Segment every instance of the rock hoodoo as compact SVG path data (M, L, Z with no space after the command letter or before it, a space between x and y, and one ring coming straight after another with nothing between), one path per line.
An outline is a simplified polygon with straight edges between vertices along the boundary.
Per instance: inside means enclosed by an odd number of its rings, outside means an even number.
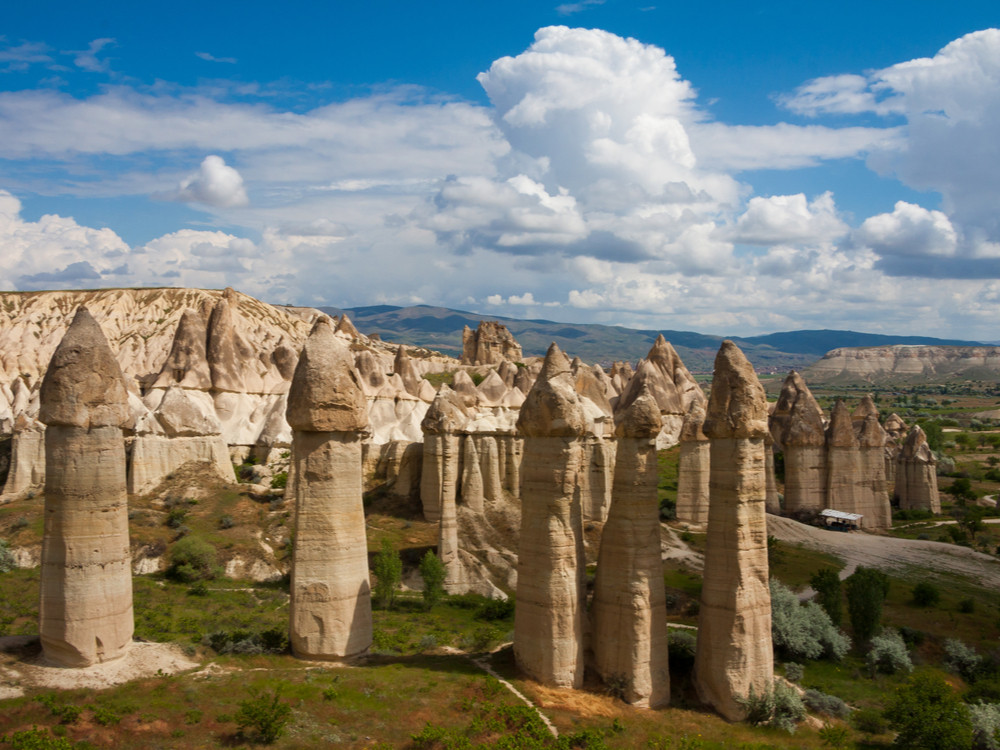
M520 362L523 358L522 349L506 326L496 321L481 321L474 332L466 325L463 331L463 351L461 362L466 365L496 365L505 360L513 362Z
M656 439L661 427L659 408L648 389L644 388L627 409L618 415L616 433L618 444L613 486L614 500L603 532L591 608L594 660L597 671L606 682L624 679L624 700L637 706L659 707L668 704L670 695L665 595L660 547L660 530L657 488L658 481Z
M895 491L899 501L899 506L901 510L916 509L928 510L936 514L941 513L941 508L936 476L936 460L927 442L926 435L918 425L913 425L897 457Z
M524 451L521 469L522 509L518 562L517 605L515 612L514 647L516 662L526 674L546 685L561 687L581 687L584 673L583 645L585 604L583 582L584 571L582 509L577 488L582 467L580 439L586 428L586 418L580 398L575 389L569 361L555 344L550 345L542 371L521 408L517 426L524 439Z
M41 563L39 630L45 660L64 666L82 667L123 657L131 642L134 627L126 486L126 462L122 428L128 425L131 417L124 378L103 333L86 308L81 306L53 355L41 385L39 420L45 424L45 518Z
M772 437L783 448L785 463L785 510L791 512L801 510L818 511L826 507L826 438L822 411L801 376L793 370L785 379L777 404L771 417Z
M772 689L773 663L765 517L765 437L768 430L767 405L763 389L745 355L730 341L724 341L716 359L704 430L711 443L711 493L694 676L698 696L729 720L742 720L745 712L736 699L748 695L752 687L758 695Z
M303 349L289 391L287 418L293 430L292 459L295 482L296 522L290 593L290 638L293 652L302 658L335 659L361 654L371 646L373 633L364 510L362 500L362 432L368 425L367 403L354 369L350 352L335 336L328 317L317 319Z
M449 502L454 505L458 491L461 437L459 433L464 427L469 416L461 397L447 385L442 385L421 423L424 439L420 493L424 517L429 522L440 521L443 504Z
M862 472L860 447L854 428L851 415L843 401L838 399L833 408L827 432L827 507L840 511L868 516L870 495L866 490L866 478Z
M680 451L678 467L676 516L679 521L702 524L707 523L709 510L710 448L709 441L702 430L706 414L704 402L696 401L691 404L680 433Z
M887 488L885 451L888 440L887 434L880 424L878 411L871 397L866 395L852 414L855 430L858 436L863 481L862 492L863 524L865 528L886 529L892 526L891 508Z

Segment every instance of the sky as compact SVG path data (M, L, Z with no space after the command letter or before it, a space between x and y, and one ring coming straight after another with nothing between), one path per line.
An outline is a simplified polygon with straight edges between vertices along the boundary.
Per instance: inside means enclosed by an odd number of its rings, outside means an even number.
M995 341L1000 314L1000 4L989 2L684 2L652 0L366 2L199 2L86 4L38 0L6 6L0 24L0 290L26 290L136 286L232 287L272 303L338 306L429 304L502 315L742 336L786 330L825 328Z

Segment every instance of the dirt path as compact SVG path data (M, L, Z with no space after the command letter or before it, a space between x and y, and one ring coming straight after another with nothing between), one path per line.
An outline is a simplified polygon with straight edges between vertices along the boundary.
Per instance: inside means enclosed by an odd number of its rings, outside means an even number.
M848 533L826 530L801 524L792 520L768 514L767 519L767 533L784 542L799 543L806 547L838 556L846 562L847 576L859 565L889 571L903 571L914 568L921 568L928 577L938 577L942 574L956 574L977 582L985 588L1000 589L1000 559L961 546L931 541L902 539L856 532Z

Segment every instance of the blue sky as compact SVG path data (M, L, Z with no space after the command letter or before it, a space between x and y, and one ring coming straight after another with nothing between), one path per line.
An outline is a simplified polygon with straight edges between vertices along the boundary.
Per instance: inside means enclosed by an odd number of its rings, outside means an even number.
M428 303L509 315L740 335L821 326L994 340L1000 293L1000 149L1000 7L986 3L883 2L659 3L584 0L579 2L174 3L157 15L136 3L23 3L6 9L0 25L0 288L21 290L132 285L232 286L269 301L337 305Z

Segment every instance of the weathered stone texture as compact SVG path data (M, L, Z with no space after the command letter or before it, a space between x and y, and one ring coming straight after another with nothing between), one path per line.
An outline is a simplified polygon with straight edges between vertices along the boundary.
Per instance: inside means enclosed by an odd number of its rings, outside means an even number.
M710 465L710 449L709 442L703 431L703 426L706 415L705 404L700 401L694 401L688 411L680 435L680 451L678 468L676 514L677 520L692 523L705 524L708 520Z
M904 509L923 509L939 515L941 509L936 476L936 460L927 442L925 432L916 424L911 429L897 458L895 492L899 499L899 508Z
M506 360L513 362L520 362L523 358L522 349L506 326L496 321L480 321L476 331L472 331L467 325L463 331L463 347L462 364L471 365L494 365Z

